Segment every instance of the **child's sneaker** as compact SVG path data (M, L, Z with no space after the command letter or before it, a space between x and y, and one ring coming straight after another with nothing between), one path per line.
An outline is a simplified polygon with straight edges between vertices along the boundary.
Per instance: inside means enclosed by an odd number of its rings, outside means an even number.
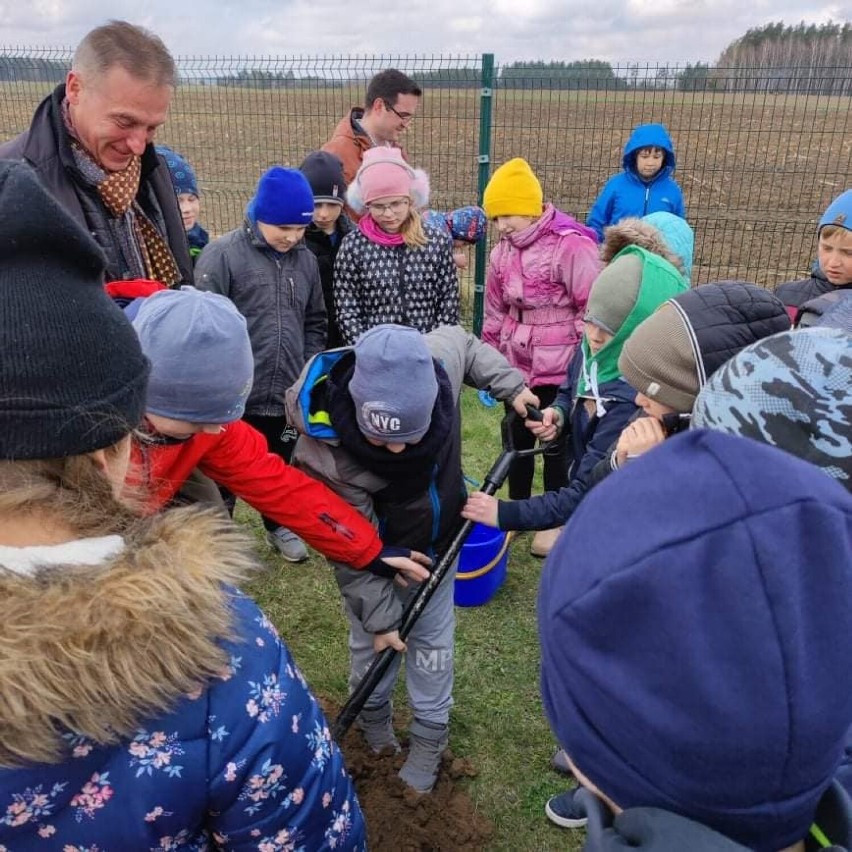
M298 536L286 527L280 526L273 531L267 533L267 539L270 545L276 549L285 560L292 562L300 562L306 560L308 557L306 546Z
M410 726L410 746L408 756L398 775L418 793L430 793L437 779L442 755L448 744L448 725L421 721L415 718Z
M582 828L588 823L585 808L577 795L581 788L577 787L564 793L550 798L546 804L545 811L548 818L557 825L564 828Z
M563 528L561 527L538 531L533 538L530 548L530 552L533 556L544 557L548 555L555 544Z
M380 707L362 710L357 719L356 725L361 731L363 736L369 747L374 753L379 754L390 748L394 754L401 752L401 747L394 733L392 722L392 704L388 702Z

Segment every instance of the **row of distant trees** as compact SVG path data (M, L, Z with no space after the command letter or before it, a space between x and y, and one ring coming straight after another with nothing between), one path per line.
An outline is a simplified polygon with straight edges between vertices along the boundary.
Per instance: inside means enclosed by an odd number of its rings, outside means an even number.
M707 77L718 90L746 90L843 95L852 94L852 23L836 24L786 26L779 22L748 31L724 50L716 64L718 68L726 68L724 75L715 75L711 69Z
M852 95L852 23L786 26L779 22L749 30L725 48L716 63L697 63L684 66L631 64L619 67L602 60L515 62L501 67L494 84L505 89L590 90L675 89L683 91L762 91L766 92L841 95ZM236 73L185 74L189 79L214 85L261 89L341 87L361 83L361 79L342 79L324 74L296 74L292 67L285 71L242 66ZM19 55L0 55L0 81L15 80L57 82L63 80L67 70L67 63L47 58ZM482 85L481 70L475 67L438 69L414 74L418 81L426 87L455 88L475 88ZM322 71L342 70L329 68Z

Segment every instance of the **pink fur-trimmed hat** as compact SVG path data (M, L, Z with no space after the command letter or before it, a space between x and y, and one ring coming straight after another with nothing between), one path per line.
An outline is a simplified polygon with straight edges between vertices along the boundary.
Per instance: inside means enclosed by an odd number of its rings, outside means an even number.
M419 209L428 203L429 193L429 180L425 172L419 169L414 169L405 162L399 148L379 146L365 151L362 164L347 191L347 199L350 206L357 212L362 212L368 204L382 198L408 195Z

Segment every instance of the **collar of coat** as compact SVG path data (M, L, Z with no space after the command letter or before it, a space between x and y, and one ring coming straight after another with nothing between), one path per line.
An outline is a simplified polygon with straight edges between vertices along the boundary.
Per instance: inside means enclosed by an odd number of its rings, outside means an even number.
M79 734L99 745L113 744L132 733L144 719L164 713L184 698L205 689L209 682L229 669L222 641L233 638L231 602L233 587L252 571L251 549L242 535L230 522L208 512L185 507L142 521L137 529L125 536L125 548L98 565L52 565L27 576L0 568L0 644L4 652L0 668L0 767L11 767L33 762L54 763L67 758L66 734Z

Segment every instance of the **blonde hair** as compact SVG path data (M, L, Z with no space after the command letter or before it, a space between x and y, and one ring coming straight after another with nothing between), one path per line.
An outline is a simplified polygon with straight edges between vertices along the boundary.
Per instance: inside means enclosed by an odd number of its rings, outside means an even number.
M0 516L48 516L69 527L80 537L93 537L127 533L140 519L142 500L138 497L120 501L114 496L113 486L89 453L60 459L16 461L0 460ZM117 454L122 448L122 441L106 449L107 454Z
M852 230L840 225L832 224L828 224L821 228L818 235L820 239L824 237L829 238L836 236L843 236L844 234L848 237L846 241L852 241Z
M428 245L428 239L423 227L422 217L418 210L414 207L412 202L408 216L401 226L399 232L403 238L404 244L411 248L422 248Z

